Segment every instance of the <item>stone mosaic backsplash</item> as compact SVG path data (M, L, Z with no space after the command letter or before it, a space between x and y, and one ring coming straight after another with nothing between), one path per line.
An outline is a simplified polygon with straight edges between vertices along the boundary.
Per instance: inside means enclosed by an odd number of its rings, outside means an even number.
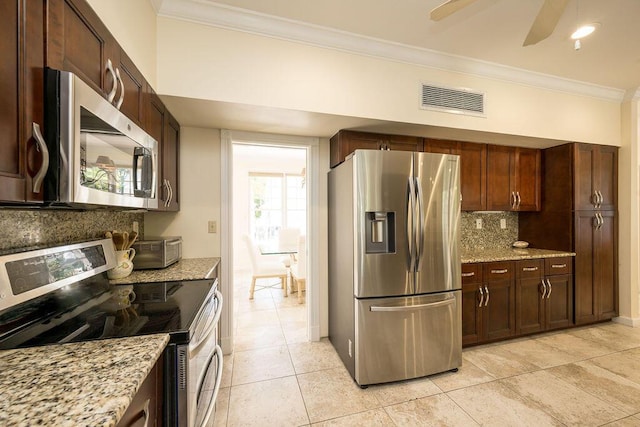
M515 212L462 212L460 224L461 244L462 248L466 250L496 249L511 247L512 243L518 239L518 214ZM506 228L502 229L500 226L500 219L505 219ZM478 229L475 222L479 219L482 223L482 228Z
M0 251L9 249L26 248L37 246L63 244L103 237L106 230L132 231L132 222L137 221L139 225L139 233L143 236L144 212L99 210L80 211L37 209L29 210L7 209L0 209Z

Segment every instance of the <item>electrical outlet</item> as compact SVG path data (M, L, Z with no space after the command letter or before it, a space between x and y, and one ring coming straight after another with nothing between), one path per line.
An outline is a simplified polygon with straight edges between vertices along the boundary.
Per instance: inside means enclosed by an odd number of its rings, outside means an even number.
M138 221L133 221L132 226L132 231L138 233L139 233L139 225Z
M502 218L504 219L500 219L500 227L501 229L505 229L507 228L506 223L506 219Z
M213 221L208 221L208 233L217 233L217 225L216 221L211 220Z
M475 220L476 224L476 229L482 229L483 223L482 225L482 220L483 219L479 218Z

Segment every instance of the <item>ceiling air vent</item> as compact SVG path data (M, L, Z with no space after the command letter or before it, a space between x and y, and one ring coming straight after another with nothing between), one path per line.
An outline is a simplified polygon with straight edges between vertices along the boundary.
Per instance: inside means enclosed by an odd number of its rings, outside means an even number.
M484 93L477 92L466 89L459 89L440 87L426 84L422 84L422 99L421 104L422 108L454 113L469 115L477 115L484 116Z

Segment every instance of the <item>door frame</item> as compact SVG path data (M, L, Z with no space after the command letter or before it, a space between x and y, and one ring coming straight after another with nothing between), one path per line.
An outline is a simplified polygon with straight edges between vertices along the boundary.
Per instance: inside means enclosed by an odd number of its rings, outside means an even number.
M308 275L306 283L307 323L307 336L310 341L320 341L320 300L318 256L313 255L319 253L319 193L319 156L319 138L240 131L222 129L221 134L221 176L224 181L221 187L221 256L225 263L225 267L221 272L222 293L225 297L222 316L222 347L225 354L232 353L234 343L233 308L234 294L233 271L233 193L233 142L257 145L298 148L306 148L306 152L307 217Z

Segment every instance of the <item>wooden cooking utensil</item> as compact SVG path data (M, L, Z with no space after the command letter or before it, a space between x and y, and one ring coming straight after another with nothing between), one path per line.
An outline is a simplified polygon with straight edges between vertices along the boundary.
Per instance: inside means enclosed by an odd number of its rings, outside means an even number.
M123 238L121 250L125 250L128 249L129 235L129 233L125 231L122 235L122 240Z
M113 242L115 247L115 250L122 250L124 245L124 241L122 233L117 232L113 232L112 237Z
M128 242L126 245L125 249L129 249L135 242L137 239L138 234L136 231L132 231L130 235L129 236Z

